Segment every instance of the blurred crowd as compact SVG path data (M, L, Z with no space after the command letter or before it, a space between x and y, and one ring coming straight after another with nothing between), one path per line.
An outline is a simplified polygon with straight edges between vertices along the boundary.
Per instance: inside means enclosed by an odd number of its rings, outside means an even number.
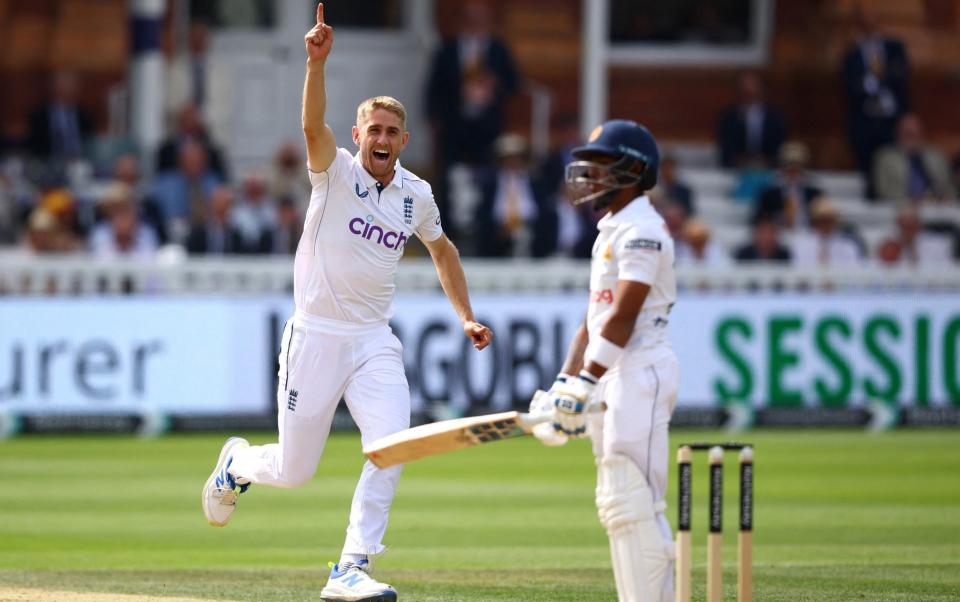
M803 266L932 265L955 261L960 245L956 220L922 220L926 205L955 206L960 185L960 154L950 162L944 151L926 142L923 123L910 109L908 56L901 41L882 35L865 15L860 21L860 35L843 58L843 87L848 99L847 137L864 183L863 197L894 209L885 237L865 239L858 224L844 218L847 199L830 198L809 168L811 154L767 96L762 75L746 71L737 79L737 102L717 115L715 137L718 163L734 176L725 200L749 221L749 235L735 244L717 241L718 224L698 213L698 192L667 148L662 161L659 184L650 195L676 240L678 265L718 266L754 261L790 263ZM210 134L201 109L211 89L204 67L205 29L192 29L168 136L150 158L129 150L114 153L107 161L91 152L95 136L90 115L77 103L79 80L73 73L57 73L52 77L48 102L35 108L23 139L7 142L0 156L0 251L28 254L88 253L93 257L150 259L165 245L196 255L288 255L295 252L309 195L302 144L292 141L277 148L270 165L236 174L230 169L229 157ZM507 45L495 36L489 8L482 2L465 2L459 32L436 48L423 95L434 146L433 184L446 229L465 257L590 257L597 216L587 207L572 207L563 186L563 168L582 136L576 115L555 115L551 137L555 145L546 157L535 157L526 136L505 130L509 102L520 92L523 78Z

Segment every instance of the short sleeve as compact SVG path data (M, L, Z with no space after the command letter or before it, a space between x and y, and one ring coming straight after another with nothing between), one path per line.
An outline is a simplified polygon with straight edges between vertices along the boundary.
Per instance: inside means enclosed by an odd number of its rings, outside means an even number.
M651 225L633 226L618 236L618 241L615 248L619 279L644 283L652 286L656 279L664 252L667 233L659 223L655 226Z
M330 179L335 179L348 168L354 157L346 150L342 148L338 148L333 161L326 171L318 172L310 170L308 163L307 170L311 185L314 189L318 186L325 185Z
M430 242L439 239L443 232L439 210L431 191L428 196L428 200L420 220L415 229L415 233L423 242Z

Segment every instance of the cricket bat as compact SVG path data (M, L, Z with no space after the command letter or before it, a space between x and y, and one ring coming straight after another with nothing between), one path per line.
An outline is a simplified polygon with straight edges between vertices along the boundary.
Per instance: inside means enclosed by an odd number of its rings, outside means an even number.
M363 449L364 455L380 469L491 442L529 435L535 426L552 419L552 413L533 414L511 411L500 413L441 421L412 428L378 439ZM592 403L585 410L589 412L604 410L604 403ZM538 396L546 393L542 391L536 392Z

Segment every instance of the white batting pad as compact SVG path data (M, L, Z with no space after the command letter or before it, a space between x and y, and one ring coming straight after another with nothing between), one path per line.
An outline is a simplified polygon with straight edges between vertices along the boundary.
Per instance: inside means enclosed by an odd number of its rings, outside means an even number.
M655 515L656 511L649 486L643 474L629 458L620 454L612 454L598 459L598 482L596 494L596 501L600 519L608 534L618 594L621 602L661 602L672 596L671 582L667 579L671 568L671 555L663 540Z

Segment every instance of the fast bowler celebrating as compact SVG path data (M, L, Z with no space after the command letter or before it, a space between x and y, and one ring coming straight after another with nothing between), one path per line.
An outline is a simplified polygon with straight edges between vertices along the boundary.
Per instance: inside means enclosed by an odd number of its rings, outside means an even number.
M587 144L573 150L573 161L566 167L566 180L575 204L591 202L596 210L605 212L592 253L589 309L585 320L574 336L562 371L544 402L534 399L532 411L554 411L554 423L537 426L533 433L547 444L561 444L569 437L591 435L598 468L596 503L601 521L607 530L619 599L628 602L665 602L673 599L672 565L673 549L671 530L664 514L668 464L668 427L678 393L678 363L667 337L668 314L675 301L674 244L663 221L644 193L655 186L660 155L655 140L647 129L629 120L611 120L594 129ZM608 410L601 415L584 413L584 409L591 400L606 401Z
M361 102L351 136L360 151L355 155L337 147L333 132L325 122L326 96L323 70L333 44L333 29L324 22L323 3L317 7L316 24L304 38L308 57L303 96L302 119L312 191L304 228L295 257L294 290L296 310L285 326L281 345L278 395L279 443L252 447L243 438L230 438L223 447L215 468L203 490L203 511L212 526L225 526L235 510L239 495L253 483L286 488L302 485L314 475L326 441L337 403L344 398L365 443L408 428L410 416L409 390L403 369L401 344L389 328L397 264L410 237L416 234L429 250L445 292L478 351L491 343L492 331L474 320L458 251L442 232L439 213L428 184L399 165L398 156L409 140L403 105L393 98L381 96ZM363 601L396 600L396 590L370 576L373 558L384 551L383 538L401 467L381 469L366 461L355 491L342 554L320 596L326 600Z

